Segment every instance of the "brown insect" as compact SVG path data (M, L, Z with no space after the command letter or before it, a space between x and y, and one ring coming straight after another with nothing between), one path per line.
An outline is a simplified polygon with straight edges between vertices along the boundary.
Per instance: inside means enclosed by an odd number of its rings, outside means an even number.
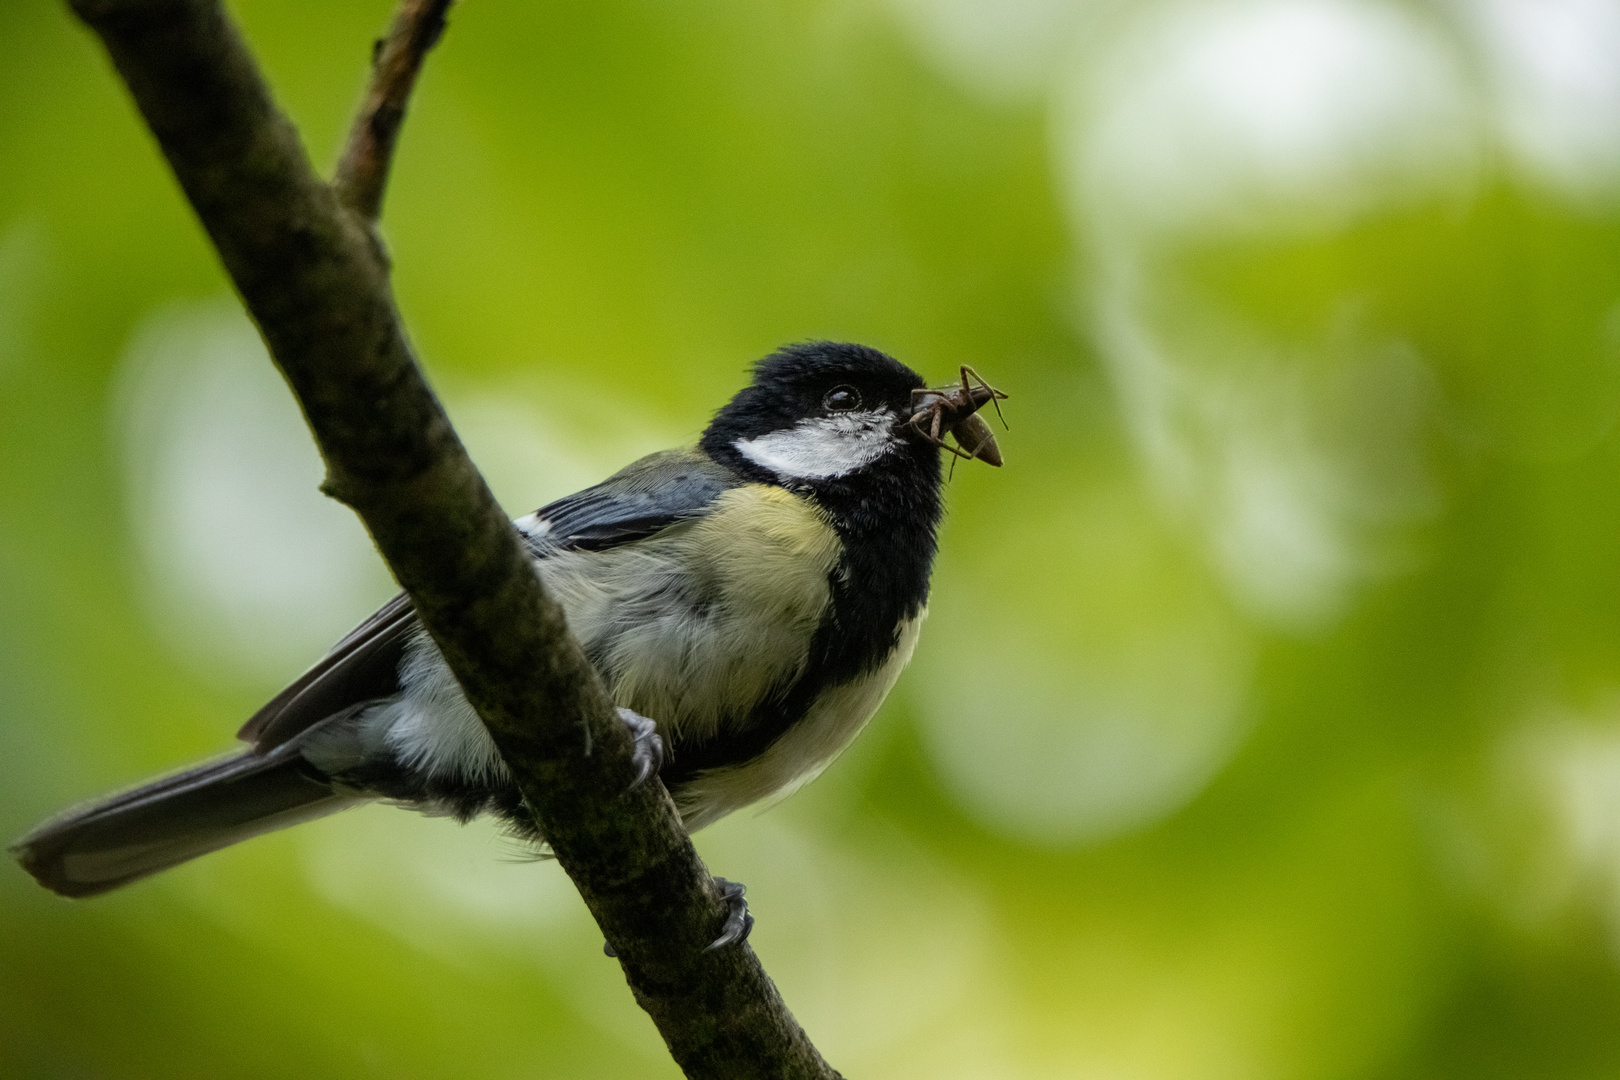
M934 444L963 459L977 459L995 467L1003 465L1000 451L990 427L976 412L986 403L992 404L1005 428L1006 423L999 407L999 400L1007 399L1009 395L994 388L969 366L963 365L960 370L961 384L912 391L913 409L910 422L915 429ZM948 434L956 441L954 447L943 440Z

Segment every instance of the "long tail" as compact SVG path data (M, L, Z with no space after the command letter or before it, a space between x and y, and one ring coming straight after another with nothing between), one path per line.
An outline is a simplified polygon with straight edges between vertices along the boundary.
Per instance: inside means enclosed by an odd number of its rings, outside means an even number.
M74 809L43 825L11 847L11 854L45 887L63 896L82 897L97 895L231 844L340 810L363 800L334 790L293 747L284 745L265 755L251 751L210 762L89 806Z

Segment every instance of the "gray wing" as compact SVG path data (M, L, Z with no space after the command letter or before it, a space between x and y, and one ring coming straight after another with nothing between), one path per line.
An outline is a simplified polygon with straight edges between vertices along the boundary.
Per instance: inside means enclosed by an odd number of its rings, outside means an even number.
M701 516L724 491L742 485L743 479L694 449L660 452L641 459L601 483L554 502L536 511L525 532L537 557L559 550L604 550L648 536L678 522Z
M701 516L721 493L744 482L738 476L694 450L666 451L641 459L601 483L539 509L524 533L531 554L538 559L563 550L599 551L648 536L678 522ZM237 734L258 752L265 753L323 720L368 701L389 697L399 691L398 674L406 646L420 625L409 598L402 592L339 642L329 653L252 716Z

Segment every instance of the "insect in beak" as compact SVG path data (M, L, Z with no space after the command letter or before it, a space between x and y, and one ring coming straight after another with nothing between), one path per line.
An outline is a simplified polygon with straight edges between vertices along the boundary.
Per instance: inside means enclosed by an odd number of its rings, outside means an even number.
M1007 399L1008 395L992 387L969 366L964 365L960 370L961 384L913 391L910 426L927 441L963 459L977 459L995 467L1002 466L1002 457L990 426L976 412L986 404L992 404L1001 419L999 400ZM948 434L956 445L944 442Z

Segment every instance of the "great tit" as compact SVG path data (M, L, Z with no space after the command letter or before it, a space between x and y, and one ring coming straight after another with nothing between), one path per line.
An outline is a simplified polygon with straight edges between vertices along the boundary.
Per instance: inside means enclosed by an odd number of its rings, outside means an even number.
M1000 393L984 385L930 392L916 372L874 348L814 341L784 348L756 363L751 382L715 415L695 447L648 455L602 482L516 521L534 565L636 736L638 751L667 785L688 829L696 830L747 804L787 793L815 777L856 736L884 699L913 652L926 607L941 506L941 447L1000 465L994 441L975 410ZM96 895L244 839L376 799L463 820L494 813L525 839L543 843L495 746L403 594L379 610L251 718L238 734L248 749L63 814L13 845L13 854L45 887L69 897Z

